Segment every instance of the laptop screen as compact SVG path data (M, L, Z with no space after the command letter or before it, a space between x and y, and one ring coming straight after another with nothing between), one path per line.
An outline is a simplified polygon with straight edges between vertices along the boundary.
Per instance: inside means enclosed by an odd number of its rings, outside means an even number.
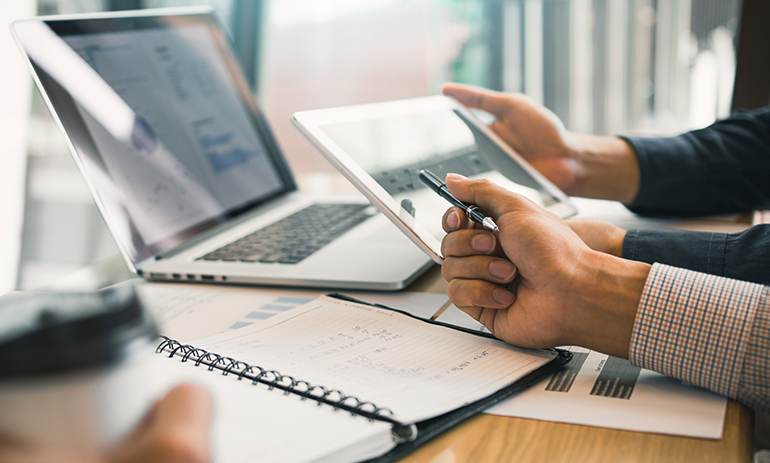
M288 168L254 100L220 28L209 14L21 22L14 28L56 113L72 143L80 167L115 238L134 263L163 252L294 187Z

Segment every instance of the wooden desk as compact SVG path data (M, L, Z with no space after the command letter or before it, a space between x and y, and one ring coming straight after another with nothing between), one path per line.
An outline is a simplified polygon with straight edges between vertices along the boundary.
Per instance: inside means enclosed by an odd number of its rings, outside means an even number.
M402 463L527 462L579 463L584 462L630 463L637 462L749 463L753 460L753 414L750 409L730 399L728 406L723 440L717 441L633 432L482 414L429 443L405 459ZM55 285L58 289L94 289L128 279L133 277L120 258L116 257L82 270ZM446 293L447 286L437 265L407 288L408 291Z

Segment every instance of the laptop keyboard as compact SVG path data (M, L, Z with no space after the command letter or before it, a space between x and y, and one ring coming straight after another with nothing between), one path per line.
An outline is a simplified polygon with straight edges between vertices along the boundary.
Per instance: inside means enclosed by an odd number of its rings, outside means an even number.
M295 264L303 260L353 227L361 223L374 213L369 204L314 204L272 224L205 255L197 260L216 261L228 261Z

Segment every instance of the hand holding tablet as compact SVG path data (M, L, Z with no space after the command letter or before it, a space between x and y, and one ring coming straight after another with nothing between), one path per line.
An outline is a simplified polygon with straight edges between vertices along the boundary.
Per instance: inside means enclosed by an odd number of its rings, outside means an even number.
M456 173L471 178L484 178L526 197L562 218L577 212L568 201L566 195L547 180L457 101L445 96L432 96L422 98L294 113L292 122L307 139L390 220L437 263L442 263L441 240L445 234L441 226L441 218L446 209L446 202L424 185L420 178L420 170L430 170L441 180L448 173Z

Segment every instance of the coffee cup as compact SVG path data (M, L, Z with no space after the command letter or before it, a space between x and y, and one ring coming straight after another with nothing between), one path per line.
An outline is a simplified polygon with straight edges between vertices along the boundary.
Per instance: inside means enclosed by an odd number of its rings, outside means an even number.
M157 330L150 316L143 308L133 286L124 285L86 293L52 293L40 292L16 293L0 298L0 433L8 437L39 444L76 449L103 449L115 443L140 422L159 392L153 384L149 362L157 336Z

